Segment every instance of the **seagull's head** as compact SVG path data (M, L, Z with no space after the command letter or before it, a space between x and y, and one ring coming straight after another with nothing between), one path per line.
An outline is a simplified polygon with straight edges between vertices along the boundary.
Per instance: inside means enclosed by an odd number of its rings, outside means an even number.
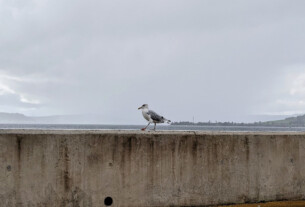
M143 104L142 106L138 108L138 110L141 109L148 109L148 104Z

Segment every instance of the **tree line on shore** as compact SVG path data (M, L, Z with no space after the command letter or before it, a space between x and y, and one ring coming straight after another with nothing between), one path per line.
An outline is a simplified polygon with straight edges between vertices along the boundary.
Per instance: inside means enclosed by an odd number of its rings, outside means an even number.
M245 123L239 122L241 123L233 122L216 122L218 121L213 122L209 121L210 122L195 122L197 123L187 121L173 122L172 121L171 125L187 125L206 126L256 126L275 127L305 127L305 115L301 115L301 116L294 117L290 117L282 120L270 121L263 122Z

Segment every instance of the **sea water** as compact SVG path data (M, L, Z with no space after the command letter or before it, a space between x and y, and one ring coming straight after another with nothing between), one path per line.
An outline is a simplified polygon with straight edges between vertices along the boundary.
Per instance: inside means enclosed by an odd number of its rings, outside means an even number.
M89 124L0 124L0 129L29 129L62 130L139 130L146 125L111 125ZM294 132L305 132L305 127L269 127L247 126L209 126L181 125L157 125L157 130L161 131L164 130L170 130L193 131L242 131L255 132L259 131L264 132L277 132L281 131ZM153 125L149 127L149 131L153 129Z

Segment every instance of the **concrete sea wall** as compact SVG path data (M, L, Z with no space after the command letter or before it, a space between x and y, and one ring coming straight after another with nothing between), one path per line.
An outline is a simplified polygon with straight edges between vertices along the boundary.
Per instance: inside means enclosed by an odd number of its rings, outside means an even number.
M173 132L101 131L45 131L23 130L2 130L0 134L0 206L39 207L54 207L58 206L67 207L136 206L203 206L238 203L284 200L305 200L305 133L251 133Z

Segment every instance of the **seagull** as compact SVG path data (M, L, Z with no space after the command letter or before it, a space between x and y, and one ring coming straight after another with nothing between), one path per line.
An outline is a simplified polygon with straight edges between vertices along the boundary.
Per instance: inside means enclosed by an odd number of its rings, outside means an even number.
M151 110L149 110L148 105L149 104L143 104L142 106L138 108L138 110L142 109L142 114L144 118L148 121L148 125L144 128L140 129L144 131L151 123L154 123L154 132L156 129L156 124L159 123L163 123L165 122L170 123L171 121L167 119L162 116L161 116L155 112Z

